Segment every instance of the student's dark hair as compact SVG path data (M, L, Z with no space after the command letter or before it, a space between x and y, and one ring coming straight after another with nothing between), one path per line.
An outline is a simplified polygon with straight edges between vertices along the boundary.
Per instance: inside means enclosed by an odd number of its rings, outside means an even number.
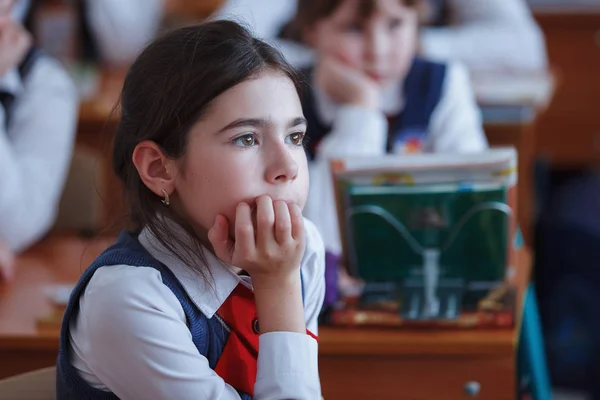
M256 78L263 72L269 70L278 72L289 78L299 91L300 83L297 73L276 49L252 36L247 29L232 21L215 21L175 30L159 38L145 48L131 67L126 77L121 96L121 118L115 134L113 157L113 169L124 185L130 203L131 221L135 232L147 226L161 243L187 265L196 270L208 281L209 275L201 266L205 256L190 224L161 202L161 198L148 189L141 180L132 160L133 151L139 143L146 140L154 141L170 159L178 159L185 155L190 128L204 116L213 100L225 91L246 80ZM194 241L180 237L173 233L167 220L171 220L180 225Z
M296 17L283 29L282 36L288 38L301 41L302 33L303 30L311 27L312 25L320 20L331 16L345 0L298 0ZM374 0L358 0L358 4L360 15L364 18L370 17L377 7L377 2ZM411 7L416 7L419 0L397 0L402 4Z

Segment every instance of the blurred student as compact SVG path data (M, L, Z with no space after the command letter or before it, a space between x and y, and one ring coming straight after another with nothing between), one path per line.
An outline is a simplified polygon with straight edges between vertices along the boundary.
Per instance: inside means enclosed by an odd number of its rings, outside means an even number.
M307 150L310 158L311 188L304 214L320 228L328 254L328 273L334 274L341 249L329 163L333 158L355 156L378 156L388 153L403 154L419 152L475 152L487 149L487 142L483 132L481 119L465 68L461 65L437 63L415 57L417 44L418 24L417 0L299 0L296 23L304 33L303 40L314 48L317 58L315 68L307 72L309 87L302 98L304 114L308 121L307 136L309 140Z
M58 63L37 51L32 45L31 37L18 20L19 3L13 10L14 0L0 0L0 170L2 174L0 181L0 281L10 279L14 271L14 253L22 251L43 236L53 224L71 158L78 104L77 93L68 76Z
M431 10L423 13L431 25L420 30L421 51L423 56L439 60L454 60L464 62L469 68L480 69L500 68L514 70L529 70L546 68L547 64L544 37L532 16L525 0L487 0L483 1L463 0L418 0L419 11ZM304 67L312 62L314 55L309 48L296 42L278 38L283 31L298 31L292 24L286 26L296 13L298 0L284 0L276 2L269 0L226 0L214 17L219 18L231 18L245 21L252 26L258 36L268 39L281 48L287 58L298 66Z

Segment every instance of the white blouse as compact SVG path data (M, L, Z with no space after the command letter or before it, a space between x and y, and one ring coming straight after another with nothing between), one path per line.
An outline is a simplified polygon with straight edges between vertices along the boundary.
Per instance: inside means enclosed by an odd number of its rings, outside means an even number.
M71 363L85 380L93 387L110 391L122 399L196 399L227 400L240 398L235 389L227 384L209 367L207 359L199 353L193 342L181 304L167 286L162 283L160 272L152 268L120 265L98 268L80 299L80 313L70 324ZM257 378L255 385L254 399L319 399L321 394L317 360L318 348L317 341L306 334L287 332L271 332L260 335ZM207 251L207 268L214 276L214 286L206 282L165 249L148 230L143 230L138 239L148 252L172 271L194 303L207 318L211 318L239 283L251 287L250 278L239 276ZM306 249L301 265L304 288L304 300L307 329L317 335L317 319L323 302L325 290L324 273L324 246L316 227L306 220Z
M22 251L42 237L53 226L58 210L58 206L68 174L75 138L79 102L77 90L67 73L58 62L46 56L36 59L24 82L16 68L10 69L0 77L0 90L16 96L9 113L0 105L0 170L2 174L0 181L0 240L4 241L13 251ZM6 123L6 117L10 117L10 125Z

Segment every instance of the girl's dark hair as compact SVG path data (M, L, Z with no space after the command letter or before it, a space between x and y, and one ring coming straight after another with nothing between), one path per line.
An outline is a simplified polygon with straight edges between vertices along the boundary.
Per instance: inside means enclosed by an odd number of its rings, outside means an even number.
M159 38L145 48L131 67L125 79L120 101L121 117L114 139L113 170L123 183L130 203L131 220L134 230L139 232L143 228L148 227L159 241L185 264L196 270L208 281L209 277L198 261L205 261L201 246L190 224L168 207L161 203L161 198L148 189L143 183L132 161L133 151L139 143L146 140L154 141L170 159L179 159L185 154L190 129L204 115L213 99L243 81L257 77L262 72L268 70L278 71L291 79L298 90L300 84L297 73L276 49L252 36L247 29L232 21L215 21L175 30ZM180 237L173 233L167 220L171 220L180 225L194 240Z
M302 32L307 29L320 20L329 17L345 0L298 0L297 12L295 18L282 29L282 37L302 42ZM358 0L358 6L361 17L365 18L369 18L376 9L377 5L375 0ZM397 0L402 4L411 7L416 7L419 0Z

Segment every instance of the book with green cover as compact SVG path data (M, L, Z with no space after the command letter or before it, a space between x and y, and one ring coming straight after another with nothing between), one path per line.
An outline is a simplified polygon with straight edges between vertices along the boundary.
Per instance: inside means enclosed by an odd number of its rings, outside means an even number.
M370 163L366 160L338 160L332 164L338 203L338 211L346 263L350 274L364 281L364 290L359 299L350 299L347 303L364 310L382 311L381 307L396 313L402 321L459 321L466 312L476 310L482 301L503 286L507 267L512 261L512 239L515 228L515 213L516 153L508 148L465 157L459 156L420 155L411 160L411 156L378 158ZM511 301L508 289L502 297L509 314Z

